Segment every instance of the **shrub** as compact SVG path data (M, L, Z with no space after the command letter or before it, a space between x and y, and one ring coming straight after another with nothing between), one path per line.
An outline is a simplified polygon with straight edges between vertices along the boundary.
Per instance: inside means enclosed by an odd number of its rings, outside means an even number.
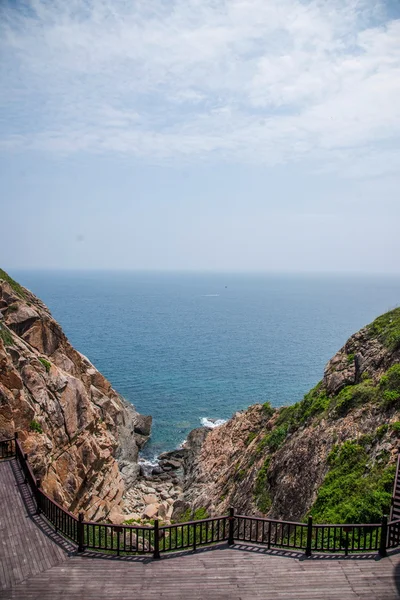
M394 351L400 347L400 308L397 308L379 317L371 324L368 327L370 335L375 337L386 347Z
M371 434L364 434L359 438L357 439L357 443L362 446L365 447L371 446L374 442L375 441L375 437Z
M400 421L396 421L390 425L392 431L396 433L396 434L400 434Z
M384 408L391 408L400 405L400 364L395 364L387 370L387 371L381 378L379 384L380 389L382 393L382 404Z
M376 400L378 393L377 388L368 381L365 381L359 384L346 386L342 389L332 402L336 414L341 417L346 415L350 409Z
M303 425L312 418L319 414L324 413L329 406L330 400L327 396L325 390L322 390L322 382L320 382L304 396L303 400L291 406L282 408L277 419L276 424L279 425L286 424L289 430L293 430Z
M268 434L263 438L257 448L258 452L260 452L267 448L271 452L275 452L283 443L286 438L288 429L286 425L281 425L276 427Z
M388 369L386 373L382 376L380 380L380 384L381 388L387 390L400 392L400 364L395 364Z
M351 353L347 355L347 359L348 363L352 363L353 362L355 358L355 354L353 353Z
M382 515L389 511L395 471L395 465L387 466L388 456L382 457L386 460L374 465L369 465L369 457L364 447L356 441L345 441L341 447L337 446L333 448L328 458L328 463L331 468L319 489L317 499L311 511L316 523L365 523L380 522Z
M287 428L284 425L274 428L271 433L267 436L266 443L267 447L269 448L271 452L275 452L283 443L286 438L287 434Z
M39 357L39 360L41 363L45 368L47 373L50 371L51 367L51 363L47 360L41 357Z
M272 417L275 411L274 407L273 409L270 402L268 401L262 405L262 407L263 413L266 418L269 419Z
M205 507L202 507L198 508L193 511L192 509L188 508L181 516L177 522L184 523L184 522L202 520L207 519L209 516L207 511Z
M35 420L32 420L30 424L30 430L38 433L42 435L43 431L41 424Z
M257 508L263 513L267 513L270 508L272 504L271 498L268 491L267 477L270 464L270 458L268 457L259 471L256 480L254 491L254 497Z
M376 431L376 436L378 440L380 440L384 437L388 430L388 425L386 424L382 424L384 425L379 426Z

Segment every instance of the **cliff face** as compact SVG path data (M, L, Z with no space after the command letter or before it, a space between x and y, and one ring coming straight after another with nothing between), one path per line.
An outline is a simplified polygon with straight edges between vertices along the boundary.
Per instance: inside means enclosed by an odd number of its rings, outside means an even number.
M186 465L185 500L194 508L204 507L212 514L224 514L230 505L245 514L268 515L281 519L300 520L310 512L318 522L362 522L379 520L382 514L389 512L400 432L400 308L381 317L351 337L344 346L327 364L322 381L294 406L273 410L269 404L252 406L220 427L208 432L202 445L188 437L190 460Z
M21 287L0 269L0 438L12 437L16 430L37 476L41 479L44 490L65 507L74 512L83 510L90 519L107 518L112 508L124 509L124 494L136 480L139 474L138 453L150 434L151 418L140 415L113 390L110 384L85 357L74 349L45 305L29 291Z

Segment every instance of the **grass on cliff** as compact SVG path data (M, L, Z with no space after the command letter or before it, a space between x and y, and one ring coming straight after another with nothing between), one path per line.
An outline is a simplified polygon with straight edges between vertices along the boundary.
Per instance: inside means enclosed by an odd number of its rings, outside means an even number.
M317 523L379 523L384 515L390 512L391 495L395 473L395 465L388 466L389 454L383 451L373 464L364 445L364 440L345 441L341 446L334 446L328 457L330 469L318 491L317 499L310 512Z
M26 295L21 285L13 279L2 269L0 269L0 279L7 281L17 295L24 299L26 298Z
M40 358L38 359L45 368L47 373L50 371L51 367L51 363L49 361L42 357L38 357Z
M41 424L35 420L32 420L30 424L30 430L37 433L42 434L43 432L43 430Z
M302 401L298 402L293 405L282 408L276 422L276 426L285 425L289 431L295 430L306 423L312 418L325 412L329 406L331 401L322 388L322 381L321 381L305 395Z
M371 337L375 337L386 347L393 351L397 350L400 346L400 307L383 314L370 324L367 328Z
M10 332L6 329L4 329L0 324L0 337L2 340L5 346L9 346L13 344L13 338Z
M267 513L272 505L272 500L268 490L268 485L267 481L268 471L270 464L270 456L264 462L261 468L258 473L254 490L254 498L257 508L263 513Z

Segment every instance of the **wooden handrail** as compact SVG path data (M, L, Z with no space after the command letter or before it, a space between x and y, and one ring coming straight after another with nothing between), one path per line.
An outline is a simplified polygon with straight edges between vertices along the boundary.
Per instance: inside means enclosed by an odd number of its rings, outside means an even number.
M47 495L40 487L28 459L16 434L14 438L0 441L0 446L14 441L14 454L28 479L38 508L56 529L77 543L80 551L86 547L98 550L122 552L152 552L155 558L159 558L160 552L190 548L194 550L199 546L226 541L230 544L234 543L234 535L238 541L261 544L283 548L306 550L306 556L310 556L313 548L319 552L343 551L346 555L349 551L378 551L381 556L386 556L386 548L400 547L400 519L388 521L384 516L381 523L353 524L314 524L309 517L308 523L287 521L237 514L231 509L228 515L160 526L157 521L154 526L126 524L101 523L84 520L82 513L78 518ZM397 464L394 491L400 472L400 453ZM324 532L319 536L320 530L328 530L327 541L324 545ZM107 527L105 536L98 532L101 527ZM358 531L358 539L351 537L352 530ZM367 530L360 543L360 529ZM322 536L322 548L317 542ZM337 540L336 529L340 529ZM238 525L235 533L234 522ZM340 539L345 533L345 540ZM158 543L162 537L163 544Z

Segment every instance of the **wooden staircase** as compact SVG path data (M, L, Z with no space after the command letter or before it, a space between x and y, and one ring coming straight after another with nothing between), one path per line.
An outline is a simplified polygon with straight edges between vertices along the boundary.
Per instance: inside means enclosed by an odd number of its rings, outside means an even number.
M400 452L398 456L397 466L394 484L392 500L391 512L390 517L390 521L399 520L400 518Z

